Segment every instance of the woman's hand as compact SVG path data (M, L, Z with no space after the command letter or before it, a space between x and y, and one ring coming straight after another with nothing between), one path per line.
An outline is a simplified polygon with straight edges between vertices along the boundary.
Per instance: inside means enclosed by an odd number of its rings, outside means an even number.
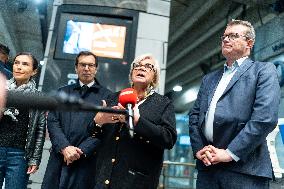
M118 120L118 122L120 122L125 123L126 121L126 116L122 114L113 114L113 119ZM112 108L118 110L125 110L125 109L119 102L117 106L113 106Z
M38 166L34 165L31 165L28 167L27 174L33 174L38 170Z
M133 109L133 123L135 127L136 125L137 124L140 117L139 108L138 110L138 105L136 104ZM126 109L119 103L118 102L118 106L115 106L112 108L117 109ZM126 122L125 117L125 115L119 115L120 118L122 118L120 122Z
M106 123L110 123L125 122L125 116L121 114L108 113L98 112L95 117L94 120L95 123L101 125L102 125ZM119 106L114 106L111 108L116 109L125 109L120 105L121 106L117 105ZM103 101L103 107L106 107L107 105L104 99Z

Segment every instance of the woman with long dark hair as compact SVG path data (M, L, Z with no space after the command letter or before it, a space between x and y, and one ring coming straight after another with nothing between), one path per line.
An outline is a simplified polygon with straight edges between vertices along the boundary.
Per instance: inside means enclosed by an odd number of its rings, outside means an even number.
M3 180L5 179L5 189L25 189L27 186L29 174L36 172L39 166L41 160L46 128L46 121L45 112L34 110L30 110L27 108L7 107L2 110L3 116L0 122L0 188L3 184ZM37 74L38 62L32 54L23 52L16 55L13 62L13 77L7 81L7 87L8 91L11 91L27 93L37 93L36 85L33 76Z

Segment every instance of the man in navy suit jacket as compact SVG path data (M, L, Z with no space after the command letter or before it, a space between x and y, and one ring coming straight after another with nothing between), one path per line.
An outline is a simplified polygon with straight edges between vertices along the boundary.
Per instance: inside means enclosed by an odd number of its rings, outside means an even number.
M80 112L58 111L52 111L48 113L47 126L52 146L48 163L42 185L42 189L89 189L94 187L94 183L96 159L96 151L100 142L97 138L90 136L87 128L94 124L93 119L95 116L95 112ZM87 51L82 51L76 56L75 70L78 75L78 82L74 84L68 85L60 88L59 91L64 91L65 93L80 97L86 102L89 102L96 105L102 105L102 100L106 99L112 92L99 84L95 78L98 66L97 56L91 52Z
M275 66L271 63L254 61L248 58L255 41L255 32L253 27L250 22L239 20L233 20L228 24L222 37L222 54L227 59L223 69L215 71L204 76L195 104L190 114L189 132L194 156L197 159L196 166L198 170L197 185L198 189L269 189L269 181L272 177L272 167L266 142L266 136L276 127L278 116L278 111L280 96L280 89Z

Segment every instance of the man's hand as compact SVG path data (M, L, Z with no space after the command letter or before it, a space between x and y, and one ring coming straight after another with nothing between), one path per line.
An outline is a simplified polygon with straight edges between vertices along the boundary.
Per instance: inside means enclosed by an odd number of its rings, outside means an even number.
M211 145L207 145L209 146L206 146L202 149L197 152L196 155L197 159L201 160L206 166L209 166L213 164L217 164L221 162L229 162L233 160L229 153L226 150L217 148Z
M82 150L74 146L68 146L66 147L61 151L64 157L64 160L67 164L68 165L72 163L73 161L78 160L83 153L84 152L80 151Z
M211 161L210 161L212 158L212 149L207 146L206 145L203 149L199 150L196 154L197 159L201 160L203 163L207 166L211 165Z
M222 162L229 162L233 160L233 159L226 150L217 148L211 145L209 145L208 148L210 148L212 151L211 156L212 154L212 159L211 157L210 161L212 164L216 164Z

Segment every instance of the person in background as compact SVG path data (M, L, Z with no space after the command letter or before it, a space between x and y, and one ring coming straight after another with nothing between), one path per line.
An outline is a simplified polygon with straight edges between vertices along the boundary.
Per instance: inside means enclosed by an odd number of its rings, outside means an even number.
M236 20L229 22L222 37L222 54L227 59L223 69L215 71L204 76L197 98L193 108L190 113L189 126L189 132L193 153L197 160L196 165L198 170L197 183L197 189L219 189L223 188L238 189L269 189L269 181L272 177L272 167L266 140L267 135L275 128L278 118L278 111L280 99L280 89L275 66L271 63L254 61L248 57L250 54L255 41L255 31L252 25L248 21Z
M7 79L11 79L12 77L13 76L11 71L7 69L7 67L6 66L9 59L9 55L10 49L6 46L0 43L0 72L5 75Z
M48 163L42 185L42 189L91 189L94 185L94 178L90 175L95 175L95 150L99 144L98 140L90 135L87 129L89 124L93 124L94 112L79 112L57 111L50 111L48 117L47 126L52 146ZM99 106L104 98L105 100L111 92L107 89L98 83L95 77L98 69L98 62L96 54L86 51L82 51L76 56L75 69L79 79L77 83L60 88L59 91L63 91L68 94L77 96L85 101Z
M45 112L36 110L30 110L27 108L7 107L2 110L3 116L0 122L0 189L3 184L3 180L5 179L5 189L23 189L27 187L29 175L36 172L39 167L41 160L43 147L45 138L46 126L46 119ZM32 54L23 52L16 55L13 62L13 78L7 81L7 85L8 91L11 91L27 93L38 93L35 82L32 77L37 74L38 62Z
M158 185L160 175L163 164L163 155L165 149L171 149L175 144L177 137L175 126L175 118L174 107L172 103L168 98L153 91L158 84L160 71L158 63L152 55L148 54L144 54L136 58L131 65L129 77L131 86L138 94L137 104L134 108L134 137L130 137L126 119L124 115L120 115L108 113L98 113L94 119L95 122L93 132L101 141L101 145L98 153L96 177L96 184L95 189L156 189ZM118 102L118 93L111 95L106 104L116 109L124 109Z

